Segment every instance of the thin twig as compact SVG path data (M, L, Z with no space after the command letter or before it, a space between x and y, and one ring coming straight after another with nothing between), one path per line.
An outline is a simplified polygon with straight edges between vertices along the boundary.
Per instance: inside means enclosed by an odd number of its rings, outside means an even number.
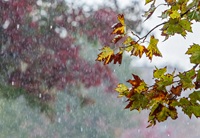
M159 24L154 27L144 36L140 38L137 42L138 42L143 39L143 43L145 41L149 34L157 28L161 26L162 25L166 24L168 22L164 22L160 24Z

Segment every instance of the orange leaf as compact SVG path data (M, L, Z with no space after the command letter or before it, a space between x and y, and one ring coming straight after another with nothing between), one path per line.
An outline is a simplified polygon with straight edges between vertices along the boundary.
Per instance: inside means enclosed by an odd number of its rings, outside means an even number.
M134 87L138 87L142 81L139 77L139 76L132 74L134 79L135 80L130 80L126 81L128 82Z
M175 87L173 85L170 91L174 94L178 96L182 95L181 94L182 89L182 85L179 85Z

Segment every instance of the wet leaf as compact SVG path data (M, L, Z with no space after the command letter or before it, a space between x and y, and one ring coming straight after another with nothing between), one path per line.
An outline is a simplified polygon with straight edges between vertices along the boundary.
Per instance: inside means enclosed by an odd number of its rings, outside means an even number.
M182 91L182 85L179 85L175 87L173 85L170 91L175 95L180 96Z
M170 17L173 19L178 18L180 18L180 14L177 10L173 10L171 14L170 13Z
M119 14L118 17L118 19L119 23L117 23L112 26L113 30L111 34L113 34L122 35L126 33L126 27L124 19L124 15L123 14Z
M155 39L154 36L151 36L149 46L147 48L148 52L146 54L147 58L148 56L151 61L153 56L153 55L162 57L162 55L158 48L157 47L158 39Z
M112 59L111 58L114 54L114 52L110 47L106 46L102 48L101 51L102 51L100 54L99 53L97 58L96 61L103 61L104 63L104 65L109 63L109 61L110 63Z
M193 44L190 48L189 47L186 53L186 54L191 55L190 58L190 62L196 64L200 64L200 46L197 44Z
M182 87L184 90L189 89L195 88L194 87L194 85L192 81L195 76L195 70L193 69L191 70L190 70L186 72L183 73L179 73L180 81L182 85Z

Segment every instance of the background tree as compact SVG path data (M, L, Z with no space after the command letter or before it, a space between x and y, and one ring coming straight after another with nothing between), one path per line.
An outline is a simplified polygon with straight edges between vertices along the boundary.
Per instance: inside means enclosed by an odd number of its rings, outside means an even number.
M92 42L94 47L97 44L106 44L109 40L110 37L109 32L103 30L109 30L113 20L115 20L115 18L118 5L115 1L115 7L111 8L112 1L111 0L107 7L103 6L96 9L91 8L86 5L81 7L74 3L67 3L64 1L51 1L47 2L39 0L35 1L20 0L16 1L0 1L0 20L1 26L0 31L1 36L0 40L1 44L1 62L0 66L2 87L5 85L11 85L24 90L17 93L4 93L5 96L17 97L26 93L31 104L34 101L43 105L47 105L55 100L55 96L58 91L61 90L82 84L88 88L92 86L104 86L106 91L110 92L113 90L117 80L110 67L104 67L100 64L87 59L87 49L91 49L92 46L88 46L83 42L87 41ZM136 20L130 18L129 22L135 26L132 27L136 28L139 26L140 18L136 18ZM130 7L125 8L126 12L135 13L140 12ZM84 8L88 8L89 10L85 12ZM132 3L137 5L137 2Z

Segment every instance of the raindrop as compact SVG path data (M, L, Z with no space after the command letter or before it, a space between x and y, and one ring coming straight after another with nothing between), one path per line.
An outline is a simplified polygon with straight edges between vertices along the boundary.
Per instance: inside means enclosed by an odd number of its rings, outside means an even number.
M167 134L168 138L170 135L171 134Z
M8 20L6 20L3 25L2 27L5 29L7 29L10 23L10 21Z
M58 121L58 123L61 123L61 118L59 116Z
M17 29L19 29L20 25L18 23L17 25Z
M14 85L14 81L13 80L11 84Z
M41 10L40 13L42 16L46 17L47 16L47 12L45 10Z
M38 6L42 6L43 3L42 0L39 0L36 2Z
M51 25L50 28L51 29L54 27Z
M81 126L81 132L83 132L83 128Z
M142 131L139 129L136 131L139 133Z
M39 94L39 98L42 98L42 94L40 92Z
M67 35L67 30L64 28L62 28L59 36L62 38L65 38Z

